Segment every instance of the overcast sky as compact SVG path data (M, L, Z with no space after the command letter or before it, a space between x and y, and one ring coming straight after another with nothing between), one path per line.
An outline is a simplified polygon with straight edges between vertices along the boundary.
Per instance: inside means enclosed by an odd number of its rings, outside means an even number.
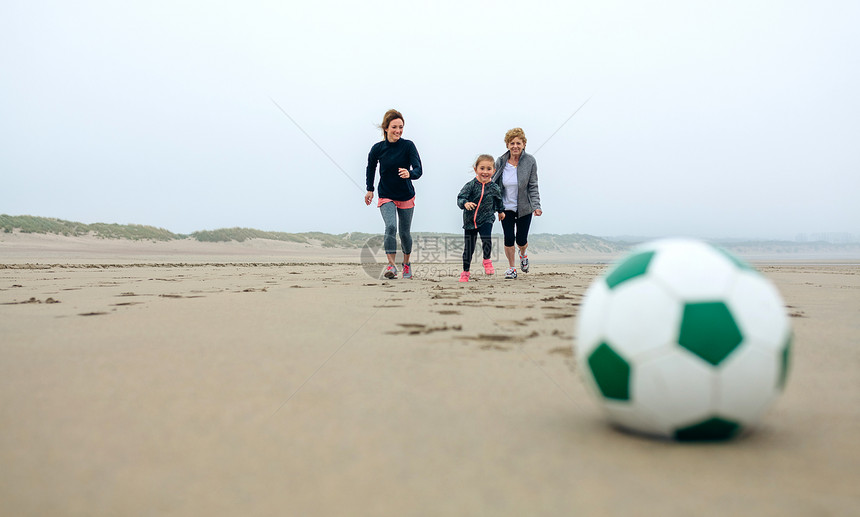
M415 184L417 195L413 231L461 232L461 214L455 203L457 192L472 176L471 163L479 153L503 154L505 130L522 126L528 138L527 152L536 153L544 215L533 223L532 232L654 236L793 238L800 232L860 232L860 1L586 1L552 2L156 1L1 1L0 15L0 214L45 216L85 222L139 223L180 232L239 226L274 231L383 232L379 209L363 205L366 153L382 136L375 126L391 106L405 113L404 137L416 142L426 173Z

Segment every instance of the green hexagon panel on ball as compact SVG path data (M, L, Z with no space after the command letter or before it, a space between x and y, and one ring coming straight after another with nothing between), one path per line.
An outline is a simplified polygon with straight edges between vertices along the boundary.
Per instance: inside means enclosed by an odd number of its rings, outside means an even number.
M725 303L721 302L703 302L689 303L685 304L678 343L682 346L716 367L741 344L743 337L731 313Z
M605 398L625 401L629 399L630 365L606 343L603 343L589 355L588 360L589 367L600 392Z
M636 432L682 441L711 441L733 438L756 424L785 388L792 332L782 299L773 284L751 266L722 249L694 239L664 239L640 245L592 283L585 296L577 322L575 352L580 373L613 425Z

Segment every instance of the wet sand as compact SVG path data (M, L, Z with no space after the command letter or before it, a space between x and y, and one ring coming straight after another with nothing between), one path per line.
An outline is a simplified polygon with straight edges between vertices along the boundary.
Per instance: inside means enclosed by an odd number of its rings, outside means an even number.
M0 243L0 509L2 515L654 515L855 515L860 501L860 265L781 265L760 267L781 289L795 330L794 356L786 392L754 432L726 444L677 444L625 434L608 427L575 371L571 349L576 312L588 283L606 267L598 264L549 265L533 255L533 271L513 282L476 273L477 281L458 284L458 264L418 267L413 281L384 281L367 275L350 253L304 247L92 242L59 239L50 246L44 239Z

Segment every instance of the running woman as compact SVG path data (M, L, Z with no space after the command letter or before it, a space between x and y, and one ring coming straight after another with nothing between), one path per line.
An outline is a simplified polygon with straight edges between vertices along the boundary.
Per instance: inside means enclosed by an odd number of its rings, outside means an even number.
M509 267L505 274L506 279L517 279L517 270L514 263L515 253L514 245L518 245L521 270L526 274L529 270L529 262L527 254L529 228L533 217L542 215L538 185L537 166L535 158L525 152L527 139L522 128L513 128L507 132L504 139L508 151L498 158L495 163L495 173L492 181L501 187L506 218L502 222L504 236L505 254L509 263Z
M423 173L420 156L413 142L402 138L404 123L403 114L391 108L384 115L381 127L384 139L372 146L368 156L366 172L366 193L364 199L367 206L372 203L374 195L374 183L377 166L379 165L378 204L385 226L383 246L388 260L388 265L384 272L385 278L396 279L398 272L395 263L397 249L396 234L399 233L403 255L402 278L412 279L412 270L410 260L412 248L411 225L415 203L415 191L411 182L420 178Z

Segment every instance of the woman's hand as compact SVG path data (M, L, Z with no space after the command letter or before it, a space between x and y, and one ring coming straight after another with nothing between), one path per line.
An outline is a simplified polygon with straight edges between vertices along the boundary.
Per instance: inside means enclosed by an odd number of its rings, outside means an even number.
M464 209L469 210L474 210L477 206L477 204L473 202L468 202L464 203Z
M373 191L368 191L365 195L364 200L366 204L366 205L370 205L373 199L374 195Z
M408 179L410 175L409 170L408 170L404 168L399 168L399 174L398 172L399 177L404 179Z
M536 216L540 216L542 215L542 211L541 209L537 209L534 211L534 215Z
M498 220L501 222L505 217L505 213L503 212L499 212L498 215Z

